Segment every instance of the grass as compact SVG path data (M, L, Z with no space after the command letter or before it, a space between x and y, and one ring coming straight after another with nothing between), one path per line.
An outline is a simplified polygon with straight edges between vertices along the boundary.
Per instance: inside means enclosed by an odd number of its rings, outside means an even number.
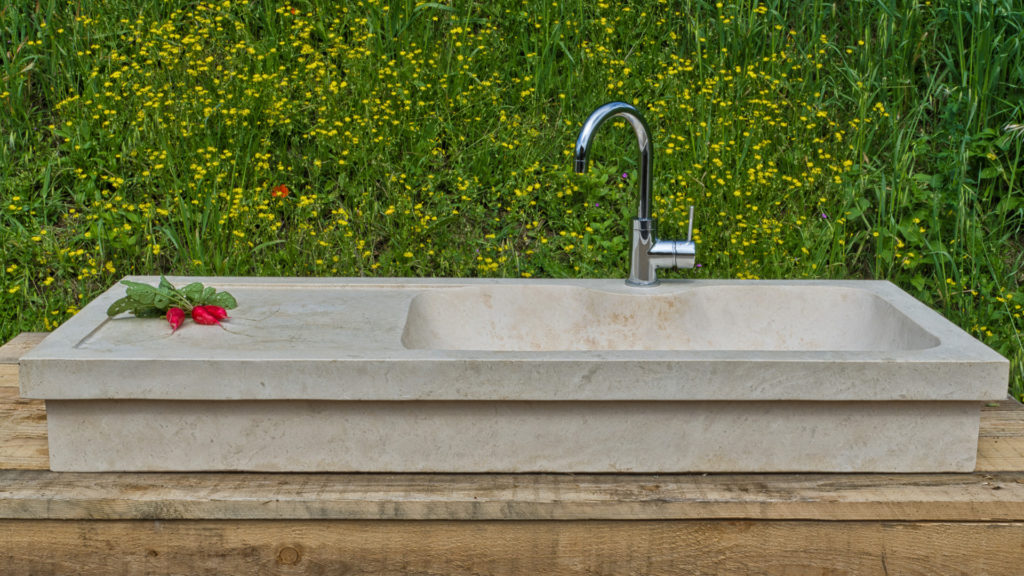
M684 235L687 205L695 204L700 268L666 276L733 278L875 278L892 280L1012 360L1011 393L1024 394L1024 347L1020 339L1024 248L1024 11L1014 2L815 1L544 1L446 2L212 1L40 0L0 9L0 320L0 341L26 330L51 330L124 274L172 273L229 275L625 277L629 218L636 205L636 151L629 129L604 127L589 175L573 175L570 154L579 126L591 110L609 100L627 100L645 112L655 134L655 214L663 237Z

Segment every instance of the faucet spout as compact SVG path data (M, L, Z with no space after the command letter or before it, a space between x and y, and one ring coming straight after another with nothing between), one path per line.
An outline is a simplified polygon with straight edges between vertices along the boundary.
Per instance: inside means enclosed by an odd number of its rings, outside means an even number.
M637 217L633 220L630 259L630 272L626 284L633 286L654 286L659 283L656 272L658 268L681 267L691 268L695 266L695 245L692 239L692 205L690 209L690 237L685 241L666 241L656 239L656 224L652 217L652 186L653 148L647 123L636 108L624 102L611 102L597 108L586 120L579 134L574 151L574 168L576 173L585 173L589 165L589 156L595 134L603 123L613 117L621 117L628 121L636 134L640 155L640 194Z
M581 174L587 171L589 164L589 157L594 137L598 129L604 122L613 117L621 117L628 121L636 134L640 155L640 195L637 217L641 219L651 219L653 148L650 138L650 132L646 122L634 106L623 102L611 102L597 108L586 120L579 134L575 147L575 171Z

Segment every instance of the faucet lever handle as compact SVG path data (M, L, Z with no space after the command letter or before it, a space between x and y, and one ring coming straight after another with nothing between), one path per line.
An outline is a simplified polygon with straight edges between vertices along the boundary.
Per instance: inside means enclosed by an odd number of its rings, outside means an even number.
M694 206L690 204L689 209L689 217L687 237L687 242L692 241L693 233L694 210Z

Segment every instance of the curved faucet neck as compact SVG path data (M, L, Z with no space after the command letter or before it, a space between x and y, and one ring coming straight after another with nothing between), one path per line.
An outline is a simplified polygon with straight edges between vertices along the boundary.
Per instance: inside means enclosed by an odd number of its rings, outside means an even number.
M640 152L640 197L638 209L638 219L652 219L652 159L653 147L649 136L650 132L644 118L634 106L623 102L611 102L596 109L586 120L580 132L575 147L575 172L584 173L588 169L590 148L597 129L607 120L613 117L621 117L628 121L635 131Z

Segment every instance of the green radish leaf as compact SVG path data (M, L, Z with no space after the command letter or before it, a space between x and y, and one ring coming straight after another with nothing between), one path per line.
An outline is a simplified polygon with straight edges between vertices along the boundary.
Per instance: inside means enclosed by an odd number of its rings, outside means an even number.
M192 302L198 302L202 295L204 287L202 283L194 282L183 287L178 291Z
M125 296L110 305L107 310L108 317L113 317L132 309L136 304L129 296Z
M216 292L216 289L212 287L205 287L202 294L200 298L200 305L206 305L211 303L211 300Z
M156 294L155 290L151 287L129 286L126 291L127 296L136 302L143 305L152 305Z
M215 294L209 303L227 309L233 309L237 307L237 302L233 296L226 292L220 292Z
M149 306L142 306L133 310L132 312L136 317L143 318L154 318L163 316L165 312L155 307Z
M122 280L120 283L130 288L135 288L149 290L156 290L153 286L143 283L132 281L126 280Z
M157 308L163 310L167 310L170 306L170 299L163 294L158 294L154 296L153 305Z
M162 275L161 275L159 284L158 288L162 290L167 290L176 291L176 288Z
M175 299L179 296L179 292L175 289L158 288L154 290L156 294L161 295L171 300Z

